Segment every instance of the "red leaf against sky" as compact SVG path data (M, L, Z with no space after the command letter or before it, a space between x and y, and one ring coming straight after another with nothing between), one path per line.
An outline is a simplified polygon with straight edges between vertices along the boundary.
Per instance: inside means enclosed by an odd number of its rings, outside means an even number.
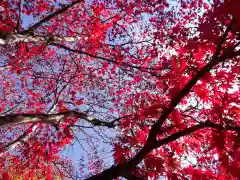
M172 2L165 0L130 0L106 0L72 1L32 0L34 1L0 1L0 8L0 99L1 103L0 110L0 176L7 172L10 179L16 176L27 178L31 177L50 179L67 176L75 177L75 170L81 169L81 180L91 176L91 179L115 179L120 177L136 179L158 179L162 178L175 179L230 179L239 178L239 165L240 104L239 97L240 17L238 12L239 0L211 1L182 0ZM73 154L67 154L66 148L73 149Z

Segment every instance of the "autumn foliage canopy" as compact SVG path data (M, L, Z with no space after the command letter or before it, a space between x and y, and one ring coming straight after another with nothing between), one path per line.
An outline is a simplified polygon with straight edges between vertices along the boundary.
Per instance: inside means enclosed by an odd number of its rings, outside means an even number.
M21 179L74 179L105 180L118 178L135 179L152 179L156 180L160 178L172 180L183 179L195 180L212 179L223 180L240 178L240 88L240 0L235 0L113 0L1 0L0 6L0 179ZM74 149L74 158L64 155L67 149Z

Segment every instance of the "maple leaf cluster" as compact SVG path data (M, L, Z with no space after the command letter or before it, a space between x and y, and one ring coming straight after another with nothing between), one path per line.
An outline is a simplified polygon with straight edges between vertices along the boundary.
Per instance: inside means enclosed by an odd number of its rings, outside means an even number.
M52 0L33 0L8 1L2 0L0 6L0 88L0 178L5 179L23 178L32 179L112 179L123 177L127 179L240 179L240 158L240 104L239 100L240 48L240 15L238 11L240 0L211 1L199 0L177 0L173 2L166 0L85 0L68 0L64 1ZM62 155L68 147L80 153L77 163Z

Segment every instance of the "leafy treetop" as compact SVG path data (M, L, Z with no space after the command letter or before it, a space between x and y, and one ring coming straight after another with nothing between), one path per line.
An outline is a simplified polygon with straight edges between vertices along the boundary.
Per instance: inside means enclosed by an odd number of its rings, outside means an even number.
M142 0L93 0L89 1L77 0L73 1L39 0L32 1L26 0L2 0L0 4L0 77L1 81L0 114L0 174L3 179L10 179L18 175L31 179L38 178L52 179L56 177L78 179L112 179L122 177L129 179L158 179L162 177L169 179L240 179L239 171L240 165L240 122L239 81L240 65L239 61L240 49L240 16L238 12L239 0L212 1L198 0L179 0L175 1L159 0L146 1ZM79 143L80 151L88 157L83 156L76 168L69 159L65 158L61 155L67 145L76 148L75 143ZM109 166L111 156L114 160L114 165Z

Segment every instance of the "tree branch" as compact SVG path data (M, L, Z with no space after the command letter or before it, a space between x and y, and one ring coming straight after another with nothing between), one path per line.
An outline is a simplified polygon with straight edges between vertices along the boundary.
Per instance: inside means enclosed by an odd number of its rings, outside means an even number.
M67 5L60 9L55 12L54 13L47 16L35 24L30 27L26 30L20 33L22 34L26 34L32 32L38 28L44 23L47 22L60 14L64 13L65 12L69 9L73 7L75 5L83 1L84 0L77 0L71 3L72 4Z
M38 127L36 123L32 124L28 129L32 129L31 130L30 134L27 129L22 135L21 135L16 139L13 141L9 143L2 148L2 152L0 152L0 157L1 157L7 153L8 152L15 149L21 142L24 142L28 140L28 139L31 135Z
M154 148L157 148L161 146L169 143L176 140L181 137L188 135L198 130L200 130L206 128L212 128L220 130L224 130L235 131L240 133L240 128L239 126L235 126L229 125L224 126L217 124L214 123L209 121L205 121L207 122L201 123L196 125L185 129L177 132L161 140L160 140L156 143Z
M233 22L233 19L223 35L222 39L219 45L217 45L216 50L209 63L208 63L199 71L197 73L184 87L175 97L173 97L170 103L169 107L164 108L161 115L157 122L153 125L149 133L148 139L147 143L151 143L151 141L155 141L157 134L160 128L165 121L166 119L171 113L175 107L179 104L183 97L187 95L192 88L197 82L199 80L217 64L224 61L228 58L234 57L236 55L232 49L232 52L228 54L223 54L220 58L219 55L222 45L226 39L229 32L232 26Z
M50 44L52 45L68 51L82 54L86 55L90 57L103 60L109 62L113 63L117 63L116 61L103 57L91 54L87 52L79 50L73 49L64 45L55 43L54 41L53 43Z
M53 35L47 36L41 36L25 34L9 33L7 33L3 35L1 35L1 34L5 33L0 31L0 36L1 42L0 40L0 45L14 45L20 42L44 43L55 42L53 43L66 42L74 42L77 40L81 40L81 37L78 36L74 37L68 36L70 37L51 36Z
M21 18L21 14L22 8L23 0L21 0L19 1L18 12L18 17L16 27L16 31L19 33Z
M86 55L93 58L98 59L112 63L117 64L118 64L118 62L113 60L109 58L107 58L100 56L91 54L87 52L75 49L73 49L62 44L59 44L53 41L52 41L51 45L58 47L71 52L82 54ZM130 67L136 69L137 69L142 72L144 72L150 74L154 76L158 76L157 74L152 72L147 69L149 68L142 68L141 66L137 66L125 63L126 62L122 62L121 65L126 67ZM125 69L121 67L120 67L121 69L125 70L127 69ZM156 70L158 69L154 69L152 70Z
M0 126L9 125L15 125L27 123L34 123L28 129L32 129L30 134L27 130L23 134L13 141L9 143L2 148L2 152L0 152L0 157L2 157L5 153L10 151L17 147L20 143L27 140L30 136L36 129L38 127L36 123L41 122L41 123L52 124L56 128L60 120L67 117L75 117L86 120L86 121L94 126L102 126L110 128L114 128L116 126L116 122L125 117L118 118L110 122L107 122L99 120L95 118L93 118L82 112L72 111L65 111L67 112L62 112L54 114L47 114L43 113L35 114L13 114L4 116L0 116Z
M35 123L39 122L49 124L51 124L55 126L58 125L59 121L67 117L75 117L86 120L89 123L95 126L102 126L110 128L114 128L116 126L116 122L123 118L118 118L110 122L101 121L101 120L88 116L86 113L74 111L67 111L65 112L61 112L54 114L39 113L33 114L13 114L4 116L0 116L0 126L7 125L15 125L27 123Z
M112 179L116 178L120 176L124 176L123 174L127 172L131 172L131 169L141 162L149 152L150 152L155 148L167 143L175 140L182 136L189 134L206 126L211 126L207 123L197 125L176 133L160 141L161 142L157 141L156 137L162 125L177 105L179 104L183 97L187 95L191 89L197 82L201 78L208 72L217 64L224 61L229 58L235 57L236 54L233 48L230 52L229 50L223 53L223 55L219 58L220 51L222 46L225 41L233 23L233 20L227 28L224 34L220 43L216 48L216 50L209 63L206 64L185 86L171 101L168 107L164 108L158 121L151 127L146 144L143 147L132 159L123 164L119 164L108 169L107 169L100 173L87 179L89 180L108 179ZM210 124L213 126L218 127L218 125Z

